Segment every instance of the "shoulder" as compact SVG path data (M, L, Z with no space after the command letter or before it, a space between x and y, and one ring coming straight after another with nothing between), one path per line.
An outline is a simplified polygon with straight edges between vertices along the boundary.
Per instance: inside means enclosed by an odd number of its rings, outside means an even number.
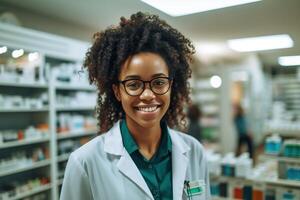
M80 163L83 164L89 161L91 161L95 159L97 157L101 156L103 153L104 135L103 134L94 138L77 149L73 152L71 153L70 158L71 159L75 160Z
M176 142L189 149L190 154L194 156L192 157L198 157L202 158L204 153L204 148L202 144L197 140L193 137L187 134L173 129L169 129L170 134L173 141Z

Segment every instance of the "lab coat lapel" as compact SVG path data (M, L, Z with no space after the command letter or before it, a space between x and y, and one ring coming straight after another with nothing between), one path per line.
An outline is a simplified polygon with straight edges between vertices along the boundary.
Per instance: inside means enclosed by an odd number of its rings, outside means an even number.
M132 159L128 153L125 149L123 145L122 138L120 130L120 125L118 121L111 130L107 133L106 132L105 138L104 151L108 153L120 156L120 160L117 163L117 167L124 176L125 176L132 181L140 188L152 199L154 199L151 192L146 183L140 172Z
M125 151L123 156L120 159L117 165L117 166L121 172L122 173L128 178L134 182L135 182L137 186L141 188L147 195L153 199L153 196L140 172L131 158L129 154Z
M172 173L173 193L173 200L178 200L182 199L183 191L184 187L184 183L186 176L187 167L188 163L188 158L186 154L190 149L184 141L179 136L176 132L170 129L169 128L170 137L171 135L172 145Z

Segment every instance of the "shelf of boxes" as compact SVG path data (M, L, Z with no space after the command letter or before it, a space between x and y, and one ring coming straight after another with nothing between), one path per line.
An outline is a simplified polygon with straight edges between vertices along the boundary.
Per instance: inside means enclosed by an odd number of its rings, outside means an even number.
M3 129L9 131L11 128L17 131L27 126L36 126L36 124L44 123L48 125L49 129L49 136L35 139L26 138L22 140L15 138L11 141L0 142L0 153L5 155L8 150L18 148L21 152L33 149L30 145L46 147L49 152L50 159L39 161L13 169L5 170L0 170L0 182L7 176L14 176L19 177L19 173L34 170L33 173L38 172L48 174L52 184L43 185L8 199L22 199L43 192L50 191L51 195L48 199L57 200L59 195L58 185L61 185L62 179L57 181L58 167L57 169L58 162L67 161L69 154L58 155L58 146L59 142L67 140L76 140L84 138L90 138L98 133L94 127L90 127L90 118L94 118L94 111L95 107L91 103L81 104L60 104L57 100L57 94L62 93L75 93L79 91L91 94L97 93L95 86L90 86L88 80L84 80L87 76L83 73L84 77L80 74L83 59L89 44L80 41L36 31L20 27L0 23L0 36L1 46L7 46L7 53L1 54L2 58L9 59L13 50L23 51L22 58L29 57L22 60L28 62L22 66L18 66L24 62L14 63L16 59L7 62L9 66L1 63L0 68L0 117L9 114L9 117L13 119L17 117L19 124L15 127L13 122L0 125L0 134ZM72 131L57 133L57 116L65 112L70 112L70 115L78 115L91 116L87 120L86 131ZM42 98L47 101L47 105L36 103L40 98L39 94L45 94ZM15 105L6 99L15 98L15 91L19 92ZM19 68L23 70L21 74L12 70ZM29 56L35 56L36 60L31 62ZM34 66L31 70L25 66ZM27 119L23 122L21 121L24 117ZM84 103L87 101L79 101Z
M288 180L282 179L278 179L279 178L275 179L270 179L263 181L267 184L272 185L276 185L290 187L296 188L300 189L300 182L298 181Z
M96 88L92 86L88 85L77 85L61 84L56 84L55 88L58 90L74 90L78 91L76 90L91 91L96 91Z
M216 88L213 88L210 83L210 77L211 76L208 75L200 77L196 80L196 79L191 81L191 96L193 103L197 104L197 105L201 106L202 116L201 121L201 125L203 128L202 135L207 138L205 139L211 140L209 139L215 140L218 138L220 126L220 90Z
M43 192L51 189L51 184L47 184L45 185L39 186L26 192L19 194L13 197L6 199L9 200L14 200L25 199L23 198L27 197Z
M16 108L4 109L0 108L0 113L20 113L25 112L23 113L39 112L48 112L49 110L49 108L48 107L44 107L42 108Z
M261 184L274 185L278 185L282 186L291 187L300 188L300 182L298 181L289 180L281 179L275 177L271 178L270 177L268 178L263 177L258 179L259 178L250 178L236 177L222 176L210 175L210 176L212 180L217 179L220 181L231 182L233 181L238 182L245 184Z
M95 107L89 106L79 106L75 107L75 106L73 107L68 106L64 107L58 107L57 106L56 111L91 111L95 109Z
M299 137L300 129L300 103L299 99L300 89L300 82L297 76L296 72L292 75L278 75L272 79L272 93L273 93L271 110L270 113L270 117L265 123L265 133L275 133L285 137Z
M68 159L70 155L70 153L65 153L67 154L59 155L57 159L58 162L62 162L68 160Z
M300 164L300 160L299 158L287 157L286 157L274 155L263 154L265 155L260 155L259 158L259 160L270 160L270 159L279 161L283 162L296 163Z
M28 88L36 88L47 89L48 87L48 85L44 83L38 83L40 82L33 83L25 82L21 83L23 82L16 83L10 82L6 82L0 81L0 87L2 86L9 87L13 87Z
M11 148L22 146L34 144L49 142L50 140L50 138L48 137L43 137L45 138L41 138L25 139L23 140L10 142L0 143L0 149Z
M13 168L8 170L4 170L0 172L0 177L6 176L19 173L43 167L50 165L50 160L42 160L44 161L39 161L32 163L19 166L14 169Z
M299 181L294 181L278 179L270 179L266 178L256 179L251 179L235 177L216 176L211 179L211 189L213 193L212 198L216 200L219 199L247 199L252 195L252 199L259 200L267 199L266 198L267 193L270 188L275 190L276 192L275 196L278 197L280 191L284 190L288 193L293 192L298 197L299 193L300 185ZM221 196L216 196L215 191L216 191L215 187L219 188L217 190ZM248 197L243 198L243 194L244 196L247 190ZM297 199L299 198L294 198Z
M208 153L208 160L210 175L210 185L213 197L216 199L222 198L239 199L253 199L258 200L269 199L265 197L269 195L270 188L275 191L275 196L278 197L284 195L294 195L296 200L299 197L300 181L284 179L280 178L279 169L277 161L292 163L299 163L299 159L295 158L278 157L275 155L263 155L259 157L260 163L253 168L250 160L246 159L246 154L236 158L228 154L224 157L218 154Z
M92 136L96 135L97 131L96 129L93 129L89 130L85 130L73 131L59 132L57 138L59 140L72 138L88 136Z

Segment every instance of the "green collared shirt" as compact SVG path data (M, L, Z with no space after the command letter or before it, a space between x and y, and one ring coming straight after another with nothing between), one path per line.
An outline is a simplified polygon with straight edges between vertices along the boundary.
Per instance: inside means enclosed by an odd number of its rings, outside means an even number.
M171 156L172 144L171 139L169 135L166 123L161 123L162 133L161 141L157 151L152 158L148 160L139 152L139 148L134 139L130 133L126 123L126 120L122 120L120 125L123 144L125 148L135 163L137 167L141 173L151 192L155 200L171 200L173 195L172 194L172 167Z

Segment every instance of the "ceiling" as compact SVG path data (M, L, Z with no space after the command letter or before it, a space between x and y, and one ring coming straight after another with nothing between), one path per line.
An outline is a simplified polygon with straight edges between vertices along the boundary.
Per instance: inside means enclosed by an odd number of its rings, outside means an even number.
M45 0L28 0L24 1L16 0L0 0L1 4L15 7L57 20L72 24L79 27L83 27L93 32L103 29L110 25L118 23L120 16L128 17L133 13L140 11L144 11L159 15L159 16L188 37L197 45L214 43L225 45L228 39L277 34L289 34L294 41L294 47L287 49L264 51L259 52L258 55L261 59L264 65L269 66L277 65L277 59L279 56L296 55L300 55L300 0L263 0L259 2L216 10L179 17L171 17L161 12L138 0Z

